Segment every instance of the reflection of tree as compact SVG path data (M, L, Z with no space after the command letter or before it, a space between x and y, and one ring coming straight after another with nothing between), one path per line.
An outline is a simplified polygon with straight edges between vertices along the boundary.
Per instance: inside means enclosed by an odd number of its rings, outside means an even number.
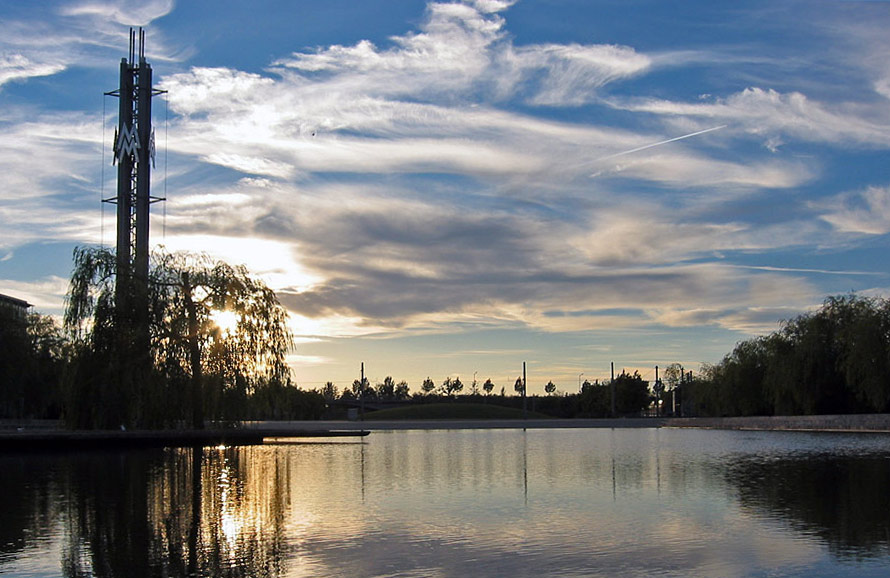
M288 501L286 471L279 456L265 447L232 449L174 449L157 452L106 454L90 454L69 462L68 540L63 557L63 570L66 576L278 576L283 570L282 556L284 507Z
M799 459L761 460L748 460L737 463L730 470L726 478L737 488L743 506L789 521L794 527L822 537L835 554L858 556L887 555L890 550L890 501L890 460L885 456L809 456Z
M64 482L68 493L66 504L67 527L65 533L67 539L62 562L65 576L79 576L92 575L100 577L118 576L125 572L134 577L162 575L157 566L147 559L152 551L147 516L146 488L149 484L150 464L158 459L158 452L138 453L134 455L98 453L85 454L65 461Z
M59 515L58 508L55 504L56 496L61 493L56 481L51 475L53 463L52 458L20 454L4 455L0 460L0 509L2 519L0 526L0 559L5 560L24 550L33 540L42 538L54 524Z

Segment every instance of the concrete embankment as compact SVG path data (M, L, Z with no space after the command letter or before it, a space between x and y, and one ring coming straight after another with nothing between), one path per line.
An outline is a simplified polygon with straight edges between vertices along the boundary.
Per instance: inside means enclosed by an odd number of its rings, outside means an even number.
M49 428L47 424L20 423L14 430L9 422L0 427L0 451L54 450L92 448L165 447L201 445L250 445L277 438L364 436L373 431L402 430L512 429L593 428L660 428L665 427L711 429L828 432L865 432L890 433L890 414L862 414L855 415L732 417L720 418L629 418L607 419L451 420L285 421L246 422L240 428L228 429L146 431L70 431Z
M361 428L369 431L455 429L509 429L594 428L659 428L664 427L780 431L882 432L890 433L890 414L861 414L855 415L797 416L732 417L722 418L628 418L606 419L546 419L524 420L399 420L333 421L255 422L243 424L245 428L260 427L272 427L290 429L312 430Z
M729 417L717 418L672 418L663 425L669 427L722 429L776 431L809 431L832 432L867 432L890 433L890 414L853 414L849 415L780 416Z
M345 437L360 437L368 434L357 427L344 430L283 428L265 427L247 429L243 428L223 429L126 431L108 430L77 431L61 430L29 430L22 428L15 431L0 432L0 451L48 451L87 449L120 449L158 447L176 447L230 445L252 445L261 444L268 439L279 439Z
M616 418L614 419L438 419L418 420L375 420L353 421L269 421L247 422L243 424L244 429L273 427L287 429L291 428L304 430L349 429L362 429L370 431L407 430L448 430L471 429L543 429L566 428L655 428L662 427L670 421L665 418Z

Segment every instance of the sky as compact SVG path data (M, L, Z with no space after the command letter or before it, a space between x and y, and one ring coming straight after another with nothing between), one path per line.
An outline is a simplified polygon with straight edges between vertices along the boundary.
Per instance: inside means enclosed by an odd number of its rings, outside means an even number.
M372 384L389 375L418 391L424 378L491 381L510 392L526 361L529 393L540 393L551 379L561 392L575 392L581 380L609 378L610 365L654 379L654 367L681 362L688 370L720 361L739 341L778 330L781 322L817 308L830 294L888 295L890 276L890 1L661 2L654 0L283 1L74 0L0 3L0 291L29 302L42 314L61 315L75 246L114 245L114 211L100 200L114 195L116 170L111 163L118 100L103 94L118 87L119 60L128 55L129 26L143 26L156 89L167 91L152 103L157 152L151 191L167 200L152 207L152 245L204 253L246 267L273 288L290 313L296 348L289 358L297 385L314 389L329 381L342 388L358 378L362 362Z

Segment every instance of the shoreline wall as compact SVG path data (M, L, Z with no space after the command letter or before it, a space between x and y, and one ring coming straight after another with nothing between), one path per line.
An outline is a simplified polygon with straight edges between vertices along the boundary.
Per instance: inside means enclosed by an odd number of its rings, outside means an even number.
M777 416L762 416L707 418L703 417L691 418L674 418L669 420L664 426L672 427L749 430L784 431L869 432L890 433L890 414L848 414L844 415Z

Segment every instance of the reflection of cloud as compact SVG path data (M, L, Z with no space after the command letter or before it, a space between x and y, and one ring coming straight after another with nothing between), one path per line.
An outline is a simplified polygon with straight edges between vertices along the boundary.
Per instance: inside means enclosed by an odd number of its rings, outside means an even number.
M299 557L313 562L316 572L343 575L527 576L555 573L562 575L613 575L669 573L702 576L746 576L759 569L805 567L820 563L820 545L739 511L732 498L733 489L720 474L727 458L707 442L704 451L693 456L686 444L700 445L676 432L588 430L584 432L502 431L481 431L376 433L359 449L322 452L304 451L290 457L302 466L293 470L294 504L300 518L307 512L324 510L312 527L301 527ZM361 489L362 501L358 509L345 506Z
M7 572L39 569L58 573L59 564L74 576L100 568L110 576L132 575L134 566L151 575L386 576L744 576L767 574L822 575L882 568L887 562L890 464L883 439L858 436L823 437L765 432L634 429L480 430L376 432L361 440L317 440L233 448L177 449L127 453L81 452L48 460L2 456L6 476L0 479L13 520L26 523L27 533L12 527L1 568Z

